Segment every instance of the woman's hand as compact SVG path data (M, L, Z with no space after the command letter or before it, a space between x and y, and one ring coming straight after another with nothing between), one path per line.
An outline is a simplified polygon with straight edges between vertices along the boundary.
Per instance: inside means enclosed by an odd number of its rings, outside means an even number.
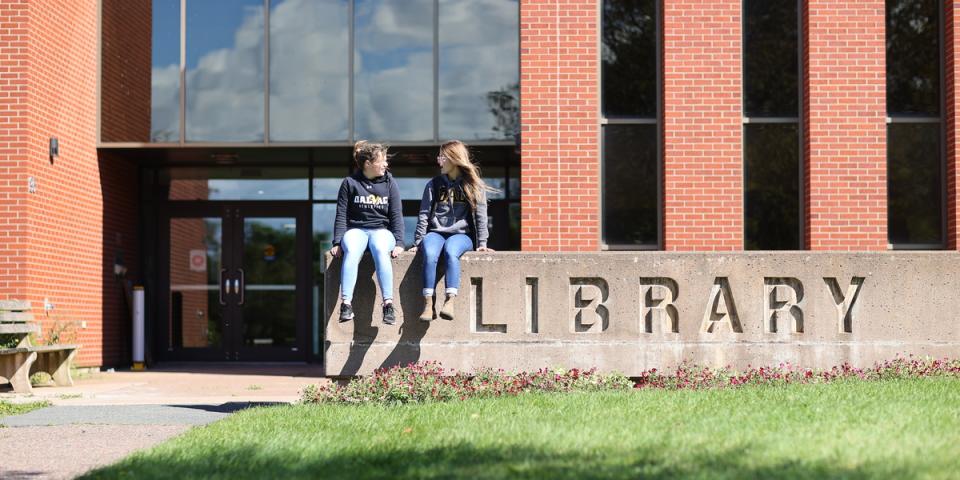
M339 245L335 245L330 249L330 253L336 258L339 258L341 255L341 250Z
M479 247L477 250L477 252L495 252L495 250L491 248L485 247Z
M397 246L392 250L391 255L392 258L396 258L404 251L403 247L399 246Z

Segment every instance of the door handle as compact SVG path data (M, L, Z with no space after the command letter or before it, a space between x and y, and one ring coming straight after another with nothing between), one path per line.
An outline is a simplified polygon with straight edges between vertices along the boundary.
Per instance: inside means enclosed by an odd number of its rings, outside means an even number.
M224 298L224 290L227 289L226 293L229 293L229 280L227 280L225 285L223 279L223 275L227 269L220 269L219 280L219 301L220 305L226 305Z
M236 281L235 286L240 295L240 299L238 305L244 305L245 278L245 273L242 268L238 268L240 275L240 279Z

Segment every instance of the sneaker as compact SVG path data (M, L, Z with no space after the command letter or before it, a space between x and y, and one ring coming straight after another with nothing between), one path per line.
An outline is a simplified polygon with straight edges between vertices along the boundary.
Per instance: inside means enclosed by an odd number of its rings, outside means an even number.
M351 304L342 303L340 309L340 313L339 320L342 324L342 322L346 322L354 318L354 313Z
M392 302L384 305L383 308L383 323L387 325L394 325L396 321L395 310Z

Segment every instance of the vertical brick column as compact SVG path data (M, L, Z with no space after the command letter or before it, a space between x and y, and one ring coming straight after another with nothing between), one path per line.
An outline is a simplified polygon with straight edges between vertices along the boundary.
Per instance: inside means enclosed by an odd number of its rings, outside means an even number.
M960 11L953 1L946 1L944 14L945 50L945 90L946 106L945 117L947 170L946 168L947 199L946 203L947 215L947 248L954 250L960 250L960 187L960 168L958 168L957 133L960 128L960 119L957 114L960 110L960 98L958 98L958 81L960 81L960 64L956 61L956 57L960 52L960 38L955 30L960 23Z
M28 191L28 156L25 150L28 136L27 117L28 108L27 97L27 51L28 33L26 0L0 1L0 300L22 298L27 291L26 258L28 224L25 213Z
M520 49L522 152L521 181L521 248L525 251L595 251L599 249L600 195L599 104L599 14L597 4L594 0L520 0Z
M717 0L710 2L695 0L670 0L663 3L663 76L664 168L664 249L669 250L739 250L743 248L742 93L741 82L741 0Z
M807 247L812 250L885 250L887 245L886 132L885 0L867 0L855 2L840 0L810 0L805 11L804 110L806 183L805 210L807 227L805 237Z
M112 335L129 316L115 305L123 305L119 282L113 278L112 268L117 243L127 246L126 262L133 262L129 248L136 240L109 229L104 222L104 192L112 190L111 183L118 181L130 186L131 197L110 199L122 208L136 208L135 174L128 168L100 167L96 147L98 2L78 2L70 0L28 0L27 5L27 44L23 50L27 60L27 93L28 103L26 140L22 148L28 173L36 182L36 192L26 194L26 205L19 211L27 220L26 268L20 270L26 278L26 291L15 296L31 301L41 320L45 339L57 327L67 327L61 342L75 342L82 345L76 362L84 367L116 362L121 359L104 357L104 337ZM60 157L51 160L48 149L50 137L57 137L60 145ZM56 307L45 314L41 307L46 298ZM105 316L105 306L112 309L115 316ZM25 187L25 179L17 182Z

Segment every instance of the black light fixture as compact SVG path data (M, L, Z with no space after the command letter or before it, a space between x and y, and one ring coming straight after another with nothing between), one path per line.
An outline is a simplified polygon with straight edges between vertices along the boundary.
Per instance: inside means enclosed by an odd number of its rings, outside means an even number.
M57 137L51 137L49 143L49 154L51 163L53 163L54 159L58 157L59 153L59 143Z

